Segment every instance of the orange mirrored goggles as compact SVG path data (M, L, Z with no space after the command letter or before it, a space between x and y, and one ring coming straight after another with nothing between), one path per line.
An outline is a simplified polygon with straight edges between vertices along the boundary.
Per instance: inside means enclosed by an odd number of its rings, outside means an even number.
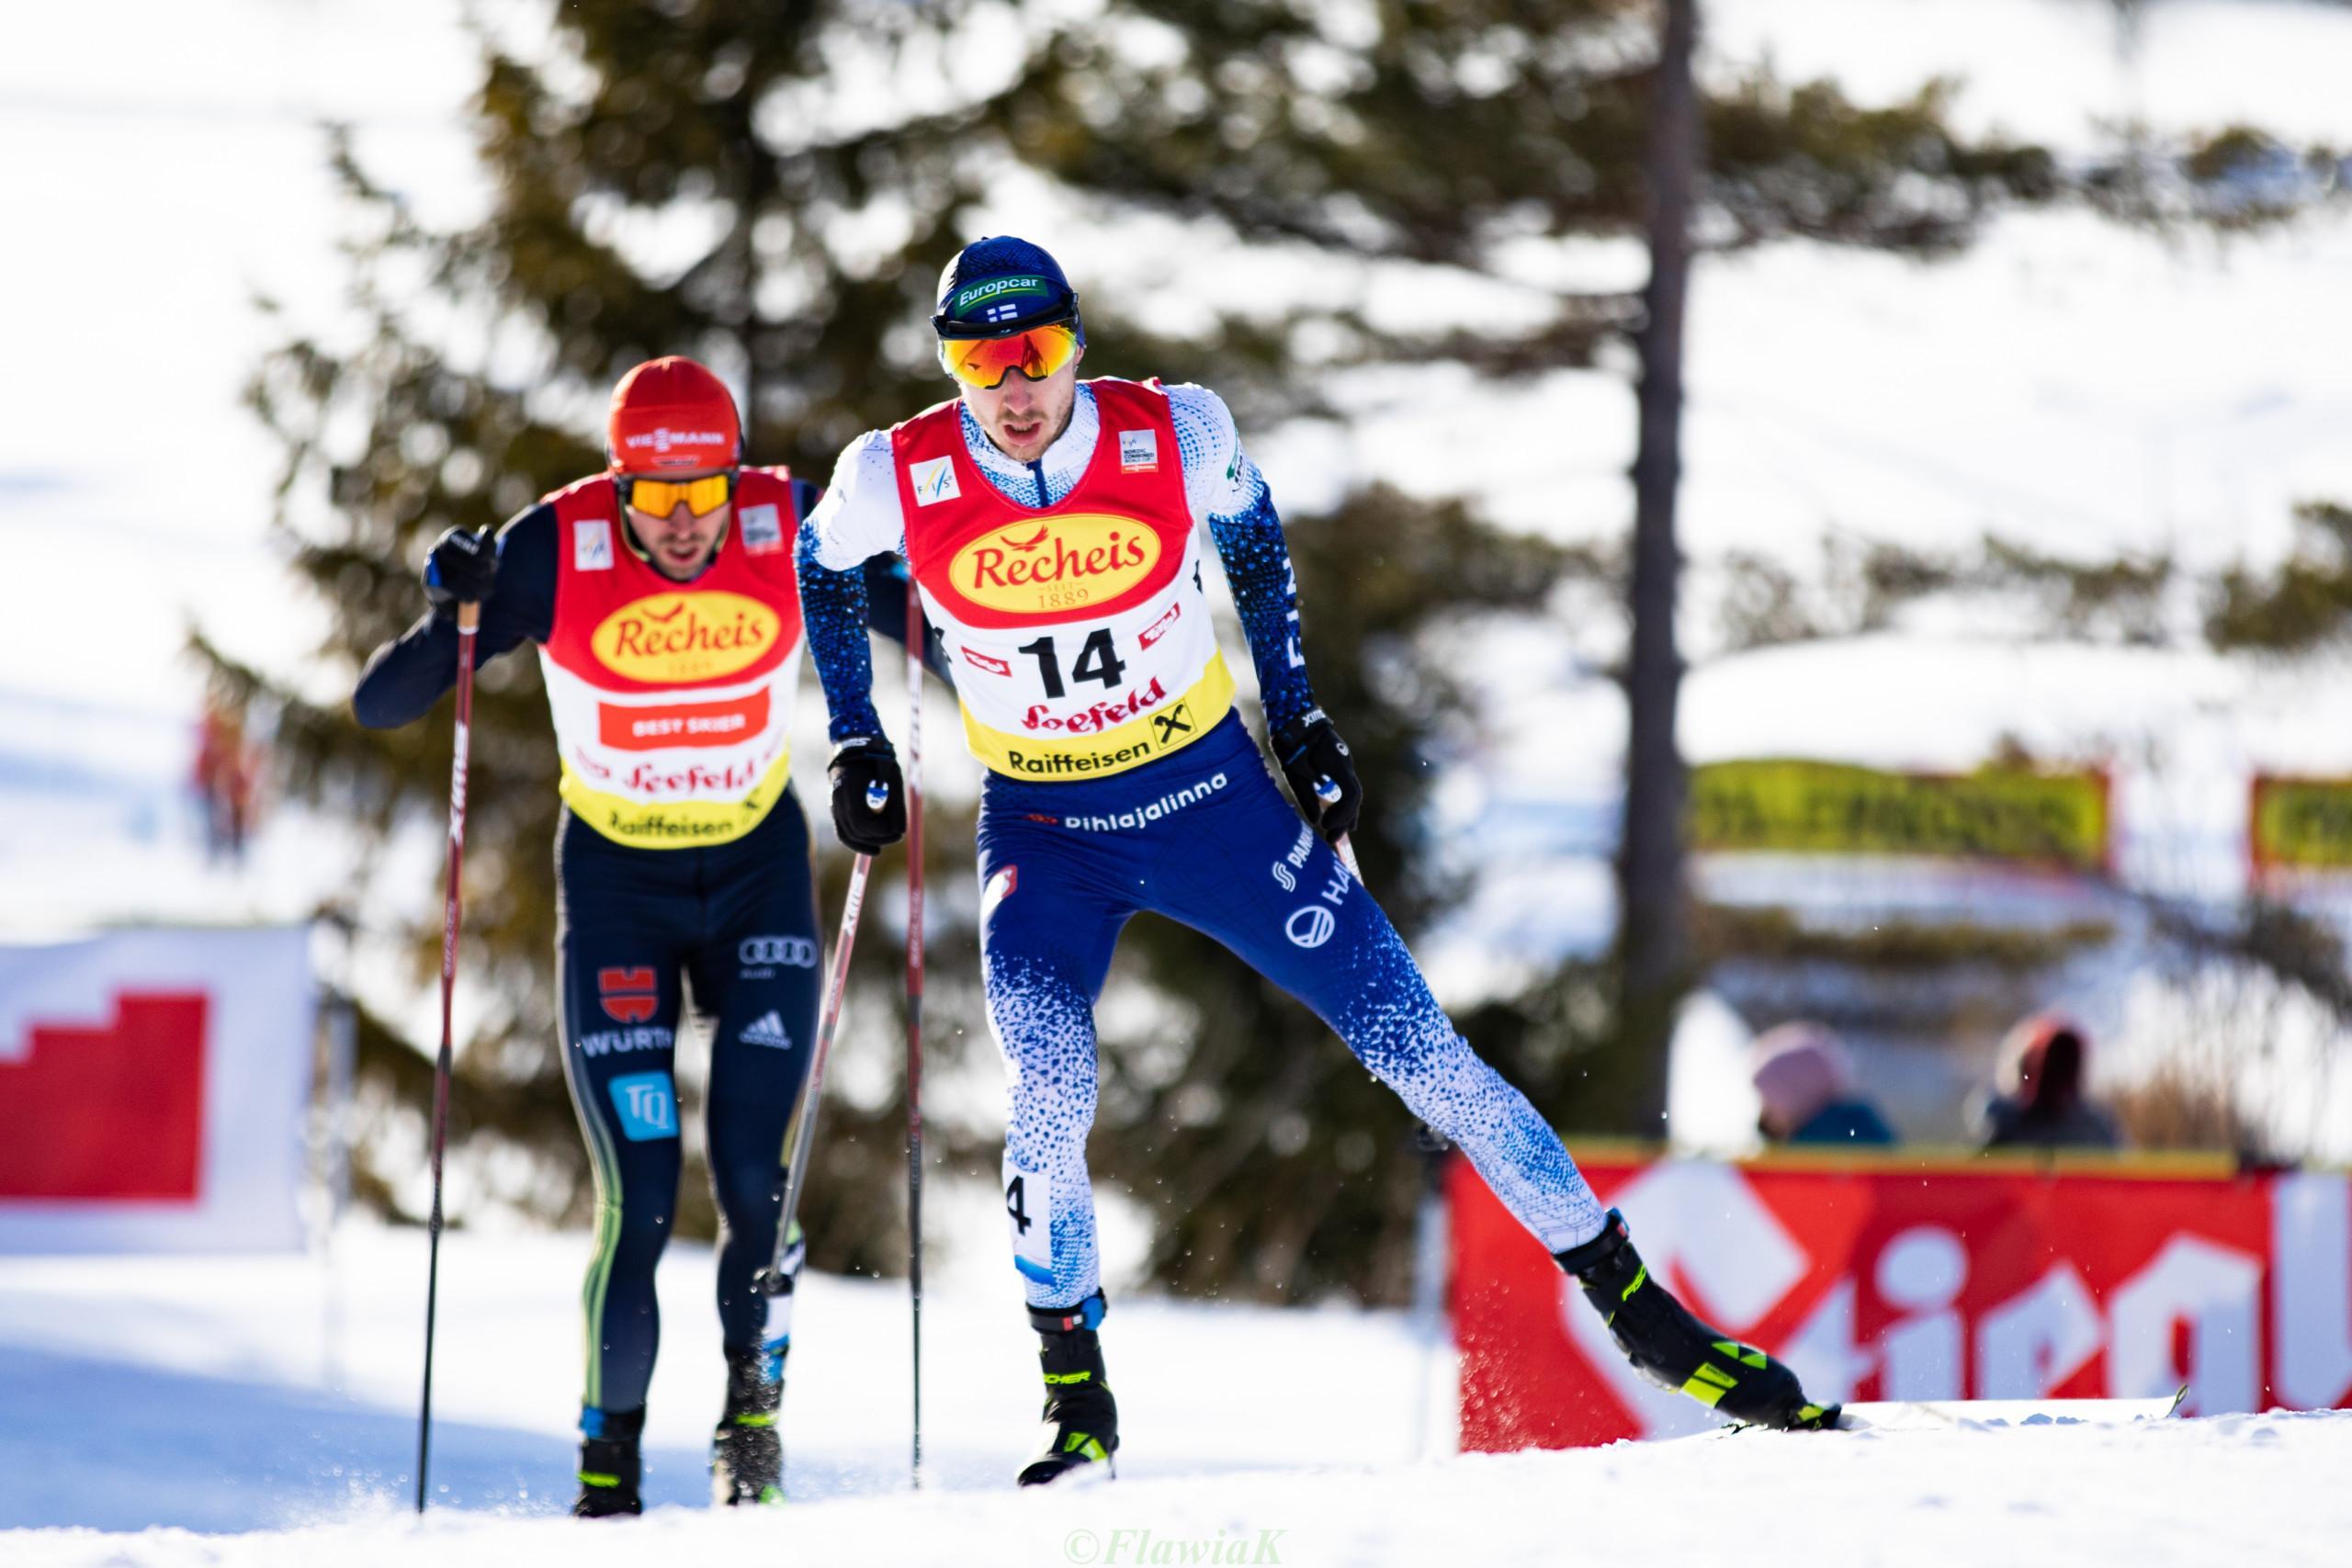
M736 476L731 471L676 481L638 477L623 477L617 481L624 503L650 516L668 517L682 502L695 517L707 516L731 499Z
M1000 386L1010 373L1017 369L1033 380L1044 380L1071 362L1079 343L1076 328L1069 322L1057 322L999 337L942 338L939 349L944 365L958 379L976 388L987 389Z

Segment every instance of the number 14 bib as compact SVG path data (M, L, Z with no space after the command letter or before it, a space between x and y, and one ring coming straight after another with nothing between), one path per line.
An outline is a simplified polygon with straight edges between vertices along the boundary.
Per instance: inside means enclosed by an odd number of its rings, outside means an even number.
M966 450L957 403L940 404L895 428L892 440L910 566L928 612L955 662L968 748L990 770L1036 783L1107 776L1159 759L1205 735L1230 708L1234 684L1216 642L1201 580L1198 533L1193 522L1167 399L1156 383L1091 380L1102 424L1090 467L1058 506L1030 509L1006 499L985 479Z

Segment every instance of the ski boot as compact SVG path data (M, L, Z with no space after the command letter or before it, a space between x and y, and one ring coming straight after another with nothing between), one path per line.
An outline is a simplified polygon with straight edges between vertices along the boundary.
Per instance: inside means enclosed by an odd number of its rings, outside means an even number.
M599 1517L639 1515L643 1510L639 1494L641 1465L639 1447L645 1415L643 1408L627 1412L610 1412L585 1406L580 1425L583 1435L578 1474L581 1490L571 1509L575 1517Z
M1043 1416L1046 1425L1045 1450L1021 1470L1016 1480L1021 1486L1046 1485L1079 1471L1101 1479L1115 1475L1112 1456L1119 1446L1115 1401L1108 1386L1098 1329L1108 1306L1100 1291L1074 1306L1057 1309L1030 1309L1030 1320L1042 1337L1041 1355L1046 1396Z
M1680 1392L1740 1423L1786 1429L1835 1429L1840 1407L1808 1403L1792 1371L1761 1350L1738 1343L1694 1317L1647 1269L1631 1245L1623 1216L1612 1208L1598 1238L1555 1256L1561 1267L1578 1281L1628 1360L1645 1379L1671 1392Z
M786 1500L782 1485L782 1442L777 1422L783 1391L784 1347L772 1349L727 1348L727 1402L714 1435L711 1466L713 1505L722 1506L780 1504Z
M758 1271L752 1288L765 1302L765 1325L762 1344L755 1348L726 1347L727 1399L713 1438L711 1468L713 1506L720 1506L775 1505L784 1503L782 1437L778 1425L792 1310L798 1273L805 1258L805 1242L798 1223L792 1223L776 1266Z

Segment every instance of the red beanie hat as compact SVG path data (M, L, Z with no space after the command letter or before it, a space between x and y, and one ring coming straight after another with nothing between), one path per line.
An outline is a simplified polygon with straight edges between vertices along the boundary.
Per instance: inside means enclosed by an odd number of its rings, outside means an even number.
M722 382L701 364L681 356L667 356L639 364L624 376L613 393L607 432L608 465L613 472L628 474L718 469L737 465L741 454L741 426L734 400Z

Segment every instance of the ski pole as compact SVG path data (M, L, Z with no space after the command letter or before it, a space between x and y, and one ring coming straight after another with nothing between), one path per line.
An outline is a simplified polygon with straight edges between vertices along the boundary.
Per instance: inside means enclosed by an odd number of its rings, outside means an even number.
M1342 832L1333 842L1334 849L1351 874L1361 884L1363 879L1350 835ZM1319 802L1327 807L1335 805L1342 798L1343 793L1336 782L1325 774L1316 781L1315 793Z
M922 1456L922 1208L923 1136L921 1106L921 1018L924 979L924 863L921 754L921 718L926 631L917 583L910 570L907 588L906 637L909 705L908 758L905 773L909 814L908 851L909 899L906 988L907 1005L908 1187L909 1267L911 1322L911 1414L910 1488L920 1490Z
M792 1133L786 1176L771 1263L754 1280L761 1292L771 1297L786 1293L791 1286L783 1268L790 1232L809 1163L823 1077L843 1005L852 950L865 897L872 857L862 853L855 857L824 999L820 1029ZM865 802L871 810L879 811L888 804L888 786L876 783L869 785Z
M458 644L455 716L441 981L441 1035L436 1057L431 1147L432 1196L429 1224L429 1257L424 1353L418 1442L416 1510L421 1516L426 1506L433 1369L437 1292L437 1252L443 1224L443 1165L452 1057L452 1007L461 908L460 892L474 667L473 653L480 613L478 603L465 602L457 606Z

